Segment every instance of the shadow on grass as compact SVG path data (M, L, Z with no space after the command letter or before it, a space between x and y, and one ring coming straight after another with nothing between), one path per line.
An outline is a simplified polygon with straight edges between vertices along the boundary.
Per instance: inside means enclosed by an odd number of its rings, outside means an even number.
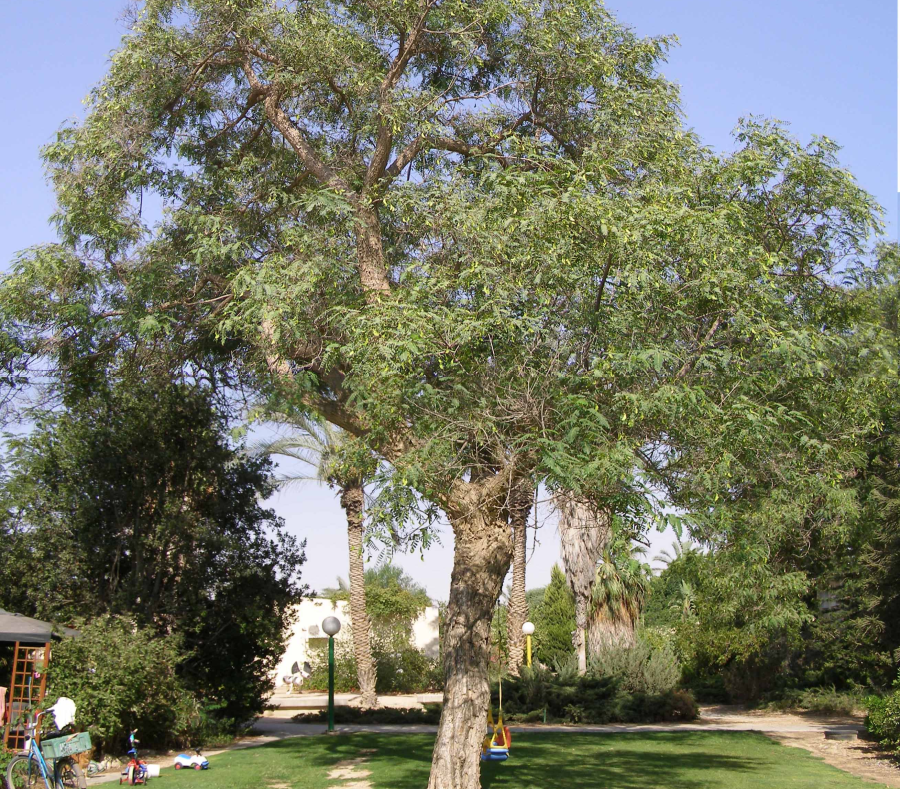
M773 777L766 762L751 758L726 755L703 748L701 743L692 743L682 754L669 748L659 749L642 737L640 747L620 747L621 741L608 742L601 734L599 740L584 736L571 738L568 742L543 742L535 739L521 744L516 760L500 764L485 764L482 773L481 782L483 789L507 787L538 787L542 789L561 787L633 789L664 786L670 789L707 789L718 784L710 773L727 773L759 776L754 782L761 786Z
M567 789L572 786L581 789L646 789L651 786L671 789L705 789L721 786L772 785L778 774L772 761L750 755L724 755L722 738L707 739L705 732L696 735L660 733L639 735L640 739L630 739L633 735L521 735L513 741L513 757L505 763L483 763L481 774L482 789ZM270 744L268 748L295 752L298 769L318 768L327 771L341 760L360 757L360 751L375 750L365 769L371 770L372 786L394 789L422 789L427 783L434 739L432 735L390 735L360 733L316 738L316 747L305 748L297 738ZM748 741L744 733L734 744ZM756 746L769 744L764 737Z

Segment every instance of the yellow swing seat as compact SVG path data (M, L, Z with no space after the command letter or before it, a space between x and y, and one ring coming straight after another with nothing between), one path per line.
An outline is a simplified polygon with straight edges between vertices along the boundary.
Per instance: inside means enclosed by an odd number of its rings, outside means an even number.
M509 752L511 741L509 729L504 724L502 716L502 710L498 711L498 718L495 724L491 709L488 708L487 723L492 733L484 738L481 756L482 761L504 761L509 758Z

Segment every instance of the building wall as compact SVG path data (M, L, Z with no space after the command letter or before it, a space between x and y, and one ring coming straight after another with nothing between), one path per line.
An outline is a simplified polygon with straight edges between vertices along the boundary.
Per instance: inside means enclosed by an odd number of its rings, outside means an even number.
M321 628L323 620L329 616L335 616L341 623L341 629L335 639L341 641L349 637L348 625L350 625L349 601L333 601L323 598L306 598L295 608L297 618L288 637L286 649L276 671L276 683L280 685L282 676L291 674L291 668L295 662L302 668L304 661L310 660L311 649L320 644L327 644L327 636ZM413 624L412 641L414 646L423 651L429 658L437 658L439 654L439 616L437 607L427 607Z

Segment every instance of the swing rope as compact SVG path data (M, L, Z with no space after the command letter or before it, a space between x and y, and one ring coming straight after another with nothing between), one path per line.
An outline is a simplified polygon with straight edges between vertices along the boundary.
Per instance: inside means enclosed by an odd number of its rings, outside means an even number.
M497 723L494 722L491 706L489 698L487 722L491 729L491 734L485 737L482 750L482 760L504 760L508 758L510 745L510 736L508 728L504 724L502 710L502 643L502 630L498 636L498 690L499 702ZM498 597L497 605L498 615L497 620L499 625L499 618L500 602Z

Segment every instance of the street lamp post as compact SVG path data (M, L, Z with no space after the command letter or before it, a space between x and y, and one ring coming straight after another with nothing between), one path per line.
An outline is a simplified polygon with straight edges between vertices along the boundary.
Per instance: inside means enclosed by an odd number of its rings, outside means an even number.
M532 664L532 635L535 630L535 625L529 621L526 621L522 626L522 631L526 637L526 665L530 668Z
M341 623L335 616L329 616L322 623L322 629L329 636L328 651L328 732L334 732L334 638L341 629Z

